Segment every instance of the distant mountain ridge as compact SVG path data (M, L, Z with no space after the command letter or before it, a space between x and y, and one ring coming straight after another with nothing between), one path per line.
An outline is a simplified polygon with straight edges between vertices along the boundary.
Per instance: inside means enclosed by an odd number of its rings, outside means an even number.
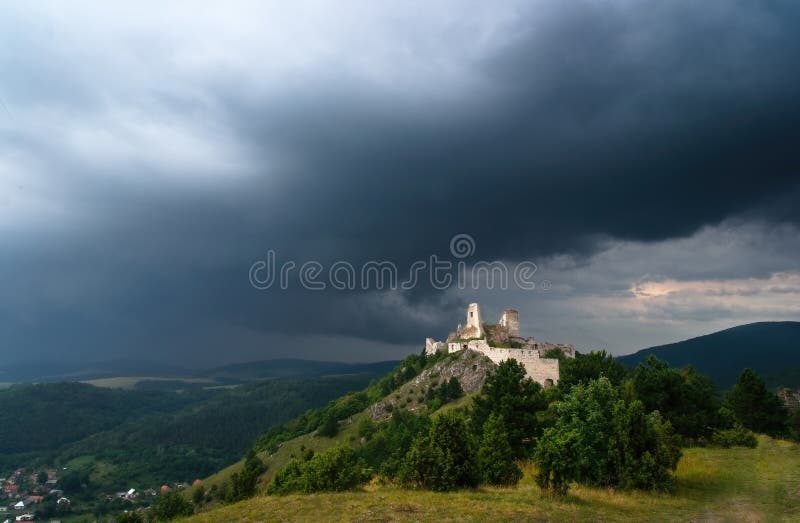
M226 365L199 372L200 376L221 380L230 379L247 381L283 377L336 375L370 373L382 375L390 372L400 361L385 361L369 363L351 363L285 358Z
M786 321L782 322L761 322L743 325L683 341L644 349L632 354L616 358L628 367L634 367L645 360L652 354L676 367L689 365L713 378L719 387L728 388L734 383L744 368L751 368L766 378L770 386L800 387L800 322Z
M236 383L264 379L287 377L311 377L316 376L373 373L380 375L387 373L397 365L398 361L386 361L366 363L350 363L289 358L280 358L233 364L203 369L189 369L174 365L142 360L127 360L123 359L94 362L38 362L27 364L0 365L0 382L26 383L37 382L85 381L123 376L190 378L208 378L219 381Z

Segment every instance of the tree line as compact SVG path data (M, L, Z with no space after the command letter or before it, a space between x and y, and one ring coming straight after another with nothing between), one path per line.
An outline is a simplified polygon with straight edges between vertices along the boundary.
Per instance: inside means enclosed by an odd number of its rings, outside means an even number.
M526 376L524 367L513 359L500 364L468 406L440 410L440 403L460 396L460 385L453 379L427 392L425 398L437 408L418 414L395 408L387 421L375 422L364 410L448 355L411 355L397 369L360 392L348 394L268 431L247 454L244 467L222 486L194 491L195 508L213 499L229 504L255 495L265 466L256 452L274 452L284 441L315 431L318 437L336 437L340 420L358 416L357 437L317 453L304 447L267 484L267 495L352 490L375 478L405 487L447 491L484 485L515 486L523 475L520 465L530 461L536 466L536 481L545 495L565 495L572 483L627 489L665 490L671 486L682 448L691 445L757 446L755 433L797 439L799 424L753 370L745 369L734 386L723 395L711 379L689 367L675 369L653 356L631 371L603 351L566 358L556 353L549 355L561 359L561 379L557 386L544 388ZM158 502L149 517L158 521L191 513L192 505L171 495Z
M361 445L342 444L315 455L311 452L297 458L276 474L267 491L271 494L352 489L375 476L409 487L444 491L481 485L514 485L522 477L519 463L529 459L537 465L537 482L545 493L565 495L571 483L637 489L668 489L683 448L689 445L756 446L755 432L777 437L797 438L797 426L776 395L767 389L762 378L746 368L733 388L722 395L711 379L689 367L677 369L654 357L630 371L602 350L570 359L554 354L562 360L561 382L555 387L544 388L526 377L524 367L513 359L499 364L471 405L434 415L394 411L391 419L379 424L365 417L358 426Z

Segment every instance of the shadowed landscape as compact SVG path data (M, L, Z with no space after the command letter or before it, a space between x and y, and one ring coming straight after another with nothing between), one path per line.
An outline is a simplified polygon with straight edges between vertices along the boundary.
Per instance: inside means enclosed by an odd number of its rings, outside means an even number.
M3 0L0 11L0 523L159 523L173 521L800 521L800 19L798 0L570 0L405 0L401 2L301 0L158 1L119 2Z

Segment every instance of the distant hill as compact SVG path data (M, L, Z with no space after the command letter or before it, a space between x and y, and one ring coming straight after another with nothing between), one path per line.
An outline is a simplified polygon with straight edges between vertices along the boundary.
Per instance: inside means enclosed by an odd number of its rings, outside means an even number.
M652 354L676 367L691 365L699 371L712 377L721 389L728 388L734 383L744 368L750 368L764 376L770 386L800 387L800 322L760 322L735 327L707 335L675 343L648 348L629 355L618 357L618 360L627 366L634 367L645 360Z
M157 377L161 376L184 377L193 377L193 371L179 366L145 360L118 359L93 362L80 361L54 362L37 360L28 362L0 362L0 382L21 383L38 383L70 381L74 382L122 376L144 376Z
M97 486L120 489L122 485L131 484L140 488L165 482L186 481L205 476L235 461L252 445L256 438L274 425L285 422L313 408L321 407L329 401L366 386L379 375L365 373L356 375L290 378L281 378L259 381L223 390L209 399L176 412L131 419L109 431L99 432L60 449L58 455L60 462L72 465L90 456L94 471L103 470L103 479Z
M0 477L17 468L66 467L71 471L91 477L91 488L107 491L154 486L167 482L186 481L207 475L233 462L251 446L256 438L274 425L282 423L349 392L362 389L382 374L365 372L341 375L296 377L259 380L237 386L208 389L193 387L178 390L161 389L155 390L102 388L82 383L17 384L0 391Z
M123 422L149 415L161 415L176 412L212 397L214 393L201 390L183 394L142 391L126 391L96 387L81 383L17 384L0 392L0 464L10 454L52 449L88 436L117 427Z
M126 377L151 378L206 378L223 383L239 383L263 379L371 373L382 375L388 372L397 365L398 361L388 361L369 363L350 363L284 358L257 361L227 365L206 369L190 369L160 362L122 359L93 362L37 362L6 364L0 362L0 383L32 383L90 381L121 377Z
M222 381L230 380L239 381L247 381L285 377L305 377L338 375L359 374L366 373L382 375L387 373L397 365L400 361L387 361L371 363L350 363L284 358L286 359L274 359L222 366L199 372L198 375Z

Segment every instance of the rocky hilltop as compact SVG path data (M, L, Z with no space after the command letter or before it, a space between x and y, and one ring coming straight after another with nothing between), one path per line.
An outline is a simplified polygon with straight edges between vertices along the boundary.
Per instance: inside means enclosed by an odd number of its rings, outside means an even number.
M443 360L422 372L413 379L399 388L383 400L376 403L369 408L369 413L374 420L384 420L390 418L392 410L401 409L416 412L427 410L425 399L429 390L447 383L452 378L457 378L463 392L468 395L479 391L483 385L488 375L493 372L496 366L489 358L473 350L464 350L449 355Z

